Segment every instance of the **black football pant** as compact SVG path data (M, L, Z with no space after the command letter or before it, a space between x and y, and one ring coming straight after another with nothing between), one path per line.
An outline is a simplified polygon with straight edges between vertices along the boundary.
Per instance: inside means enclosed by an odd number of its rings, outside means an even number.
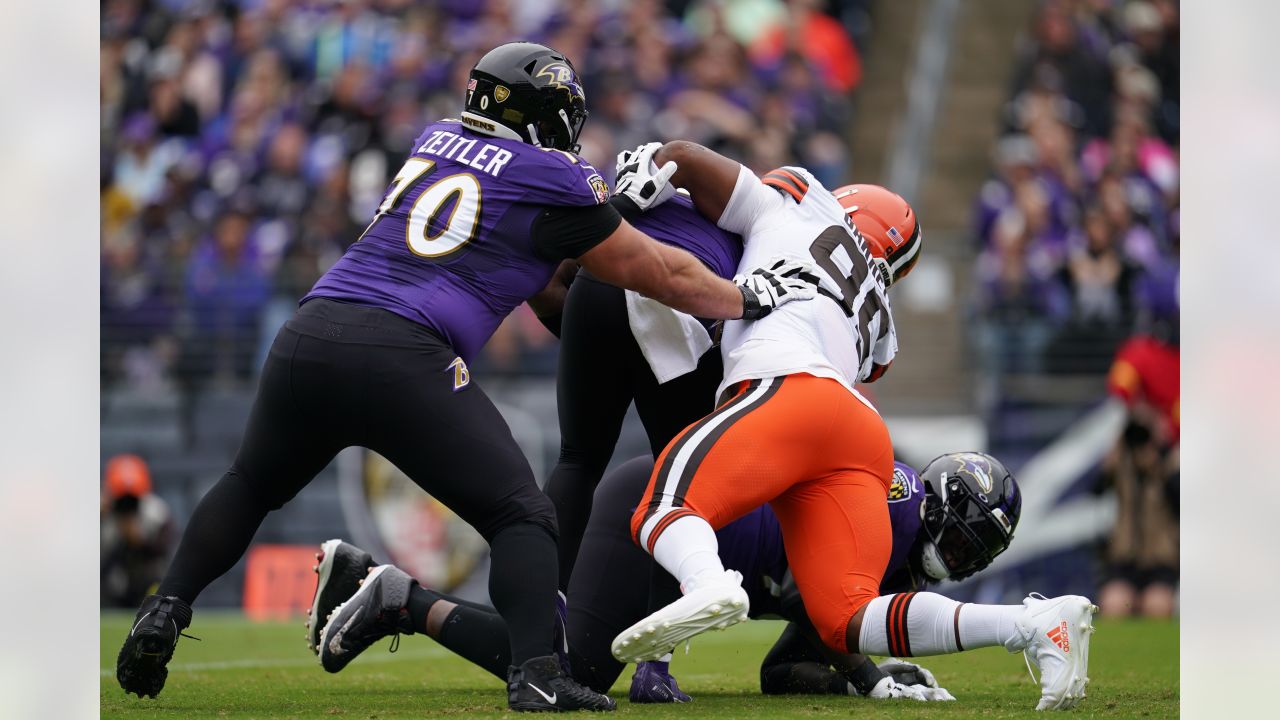
M537 487L531 470L500 413L473 381L455 388L462 376L451 366L457 353L425 327L384 310L320 299L307 302L277 335L267 359L239 453L228 471L197 505L159 592L193 602L208 584L232 568L245 551L267 513L287 503L346 446L362 446L379 453L480 532L490 545L492 562L489 589L493 603L511 628L511 650L514 663L551 653L557 576L556 523L552 503Z
M613 657L609 646L617 634L650 613L650 572L666 573L630 539L629 519L647 484L653 463L651 458L639 457L620 466L597 488L593 510L585 532L575 574L567 591L569 656L574 678L598 692L607 692L621 673L625 665ZM504 680L509 658L496 650L506 645L499 641L507 629L491 611L455 598L428 591L433 600L443 599L460 604L444 621L438 641L444 646ZM658 600L659 606L680 596L673 581L670 596ZM427 605L416 613L424 618Z
M684 428L713 411L715 391L722 378L723 368L718 348L704 354L696 371L659 385L630 329L623 290L600 281L583 270L570 286L562 316L557 391L561 444L560 458L548 481L546 491L554 503L560 526L560 588L567 588L592 506L592 496L614 451L628 407L633 401L647 433L654 458Z
M651 572L671 577L630 539L629 520L646 486L653 466L653 459L640 456L618 467L599 484L577 562L578 571L571 580L567 594L569 655L574 678L597 692L607 692L626 666L611 655L610 645L617 634L681 594L673 579L662 597L649 598ZM787 626L761 665L761 688L765 694L845 694L848 681L830 668L823 654L794 622ZM505 681L509 659L505 652L506 625L491 609L427 590L428 603L441 598L460 605L443 621L438 641L447 648ZM430 604L423 603L416 615L425 618Z

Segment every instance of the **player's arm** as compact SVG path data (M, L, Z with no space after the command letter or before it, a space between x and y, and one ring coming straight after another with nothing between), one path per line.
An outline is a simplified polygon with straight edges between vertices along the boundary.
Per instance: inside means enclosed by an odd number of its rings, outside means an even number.
M576 276L579 266L575 260L563 260L545 288L528 299L527 303L544 326L555 336L560 338L561 318L569 287Z
M636 291L680 311L699 317L714 319L754 319L763 317L779 305L794 300L808 300L817 294L811 280L813 270L800 263L783 261L750 272L731 282L718 277L688 252L659 242L627 223L610 203L587 207L556 207L543 210L531 229L535 253L547 260L577 259L590 272L605 282Z
M687 190L692 197L695 206L704 217L719 222L733 195L735 187L744 168L740 163L693 142L680 140L666 143L653 156L654 163L660 168L669 162L676 162L677 168L670 181L674 186Z
M624 221L609 237L578 258L583 266L594 275L608 283L635 291L677 310L699 317L714 319L735 319L743 317L746 299L739 286L716 275L687 251L658 242Z
M780 598L783 614L809 644L812 651L852 685L856 694L876 699L893 699L907 697L924 700L942 700L955 699L944 689L939 687L933 675L927 670L913 663L892 658L878 665L869 657L856 653L843 654L829 647L821 638L808 616L794 579L788 575L783 584Z
M689 192L698 211L721 228L747 237L760 222L779 217L774 211L782 210L787 203L778 192L771 190L749 169L733 160L692 142L676 141L661 145L653 143L620 154L618 160L618 192L632 199L642 210L661 203L675 192L677 187Z

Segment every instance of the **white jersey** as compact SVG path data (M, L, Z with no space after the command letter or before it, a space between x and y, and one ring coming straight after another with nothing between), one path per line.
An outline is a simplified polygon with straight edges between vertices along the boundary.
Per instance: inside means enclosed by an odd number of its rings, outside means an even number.
M804 261L820 268L820 295L812 300L786 303L759 321L726 321L721 343L725 378L716 394L740 381L802 373L835 379L852 392L856 383L876 378L896 355L897 343L886 286L872 267L867 245L833 195L806 170L794 167L780 168L761 178L742 166L733 194L717 225L742 236L745 243L739 273L770 264L779 256Z

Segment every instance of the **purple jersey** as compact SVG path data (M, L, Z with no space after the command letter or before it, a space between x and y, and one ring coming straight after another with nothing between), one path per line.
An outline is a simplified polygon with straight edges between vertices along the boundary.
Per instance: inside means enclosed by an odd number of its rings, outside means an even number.
M717 275L723 278L731 278L735 273L743 251L742 238L736 234L723 230L699 214L690 199L682 194L676 194L666 202L632 218L635 227L661 242L684 249L695 256Z
M783 546L781 529L775 514L767 504L717 531L720 555L725 568L742 572L744 589L748 592L752 616L781 614L781 604L772 590L783 583L788 567ZM896 462L888 497L893 543L890 560L883 577L887 580L907 568L909 551L919 535L923 524L922 510L924 498L924 485L915 470L900 462ZM882 584L882 593L906 590L912 588L887 587Z
M506 139L479 135L463 127L458 120L446 119L427 126L415 142L415 149L395 178L365 233L315 285L302 302L321 297L382 308L431 328L469 362L511 311L546 286L559 262L535 253L530 227L545 207L590 206L607 202L610 191L598 171L577 156Z

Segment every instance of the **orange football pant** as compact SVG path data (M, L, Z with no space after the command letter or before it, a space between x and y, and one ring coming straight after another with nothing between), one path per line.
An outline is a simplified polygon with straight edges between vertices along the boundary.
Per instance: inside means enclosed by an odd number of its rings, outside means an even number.
M745 381L734 387L735 394L708 416L684 429L660 454L647 490L630 522L633 539L650 554L662 532L681 516L698 515L716 530L768 502L780 521L787 558L811 620L828 646L847 654L846 628L853 615L876 596L893 547L887 500L894 460L888 432L879 414L833 379L796 374L771 379Z

